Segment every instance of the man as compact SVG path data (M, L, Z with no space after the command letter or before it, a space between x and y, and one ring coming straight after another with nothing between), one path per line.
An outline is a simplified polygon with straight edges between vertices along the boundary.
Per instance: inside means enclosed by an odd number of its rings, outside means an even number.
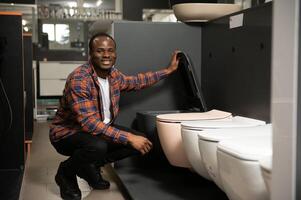
M52 144L59 153L70 157L65 161L60 164L55 179L60 188L61 195L63 199L81 199L81 193L77 184L76 175L84 179L95 189L106 189L110 187L110 183L102 178L99 168L105 164L113 162L129 156L148 153L152 149L152 144L148 139L143 136L134 134L127 131L118 129L112 124L118 113L120 93L122 91L138 90L152 85L173 72L178 69L177 50L173 53L170 64L167 68L156 72L149 72L135 76L126 76L116 69L114 65L116 60L116 44L114 40L111 36L104 33L99 33L91 38L89 43L90 57L89 62L77 68L68 76L63 95L60 102L60 106L50 128L50 139Z

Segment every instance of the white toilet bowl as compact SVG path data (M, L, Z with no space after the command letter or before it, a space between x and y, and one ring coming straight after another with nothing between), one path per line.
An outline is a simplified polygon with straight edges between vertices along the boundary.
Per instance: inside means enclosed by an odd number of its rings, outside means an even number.
M267 156L260 159L259 161L261 169L261 171L264 181L265 182L268 193L269 197L270 196L271 186L272 168L272 156L270 155L271 156Z
M239 138L228 140L224 140L218 143L218 147L217 154L219 173L224 190L228 197L232 200L268 200L268 194L260 169L259 160L263 157L272 155L272 136L257 136L259 137L245 138Z
M271 124L257 126L253 127L233 128L210 130L205 130L198 133L199 141L199 148L201 157L205 167L208 173L214 182L223 190L223 188L218 169L217 154L217 146L219 142L225 140L229 140L242 137L250 137L271 136Z
M212 111L205 112L199 113L201 112L195 113L186 113L168 114L158 115L156 120L157 130L160 142L165 155L167 158L170 164L174 166L188 168L192 168L188 160L184 151L181 134L181 122L187 121L204 120L212 120L225 119L231 117L231 113L221 111L217 110L210 110Z
M266 122L244 117L236 116L227 120L211 120L193 121L185 122L181 123L181 131L184 149L188 159L193 168L197 173L205 178L210 179L208 176L208 168L207 171L200 153L198 138L198 133L206 132L208 130L217 130L221 128L224 129L238 127L252 127L262 125Z

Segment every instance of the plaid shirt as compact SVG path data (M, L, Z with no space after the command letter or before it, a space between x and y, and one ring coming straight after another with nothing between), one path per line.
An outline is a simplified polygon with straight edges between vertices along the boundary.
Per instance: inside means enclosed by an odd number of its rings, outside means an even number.
M126 144L127 142L128 133L113 127L111 124L115 119L119 110L119 106L120 92L123 91L138 90L154 84L168 75L165 69L155 72L148 72L143 74L141 73L136 76L126 76L114 67L112 68L108 78L110 86L111 116L111 122L107 124L103 123L104 115L101 97L100 87L97 79L97 75L91 63L87 63L77 68L68 76L62 98L60 101L60 106L52 123L50 126L50 140L54 142L78 132L85 132L94 135L100 135L104 138L113 142Z

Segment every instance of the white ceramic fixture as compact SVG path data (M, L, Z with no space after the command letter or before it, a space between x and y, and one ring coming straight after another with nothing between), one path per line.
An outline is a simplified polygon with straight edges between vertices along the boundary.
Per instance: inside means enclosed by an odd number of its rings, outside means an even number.
M181 4L176 4L172 6L175 15L178 20L184 22L197 22L206 21L221 17L241 10L242 7L241 4L236 4L216 3L179 3Z
M259 161L261 158L272 155L272 136L260 136L262 137L250 138L243 138L228 140L221 141L218 145L217 155L218 163L219 174L221 179L224 190L228 197L232 200L269 200L267 189L262 176Z
M266 185L269 196L270 196L271 189L271 185L272 169L272 156L268 156L261 158L259 161L261 169L261 172L264 179L264 181Z
M187 168L191 168L190 162L188 160L184 151L181 134L181 122L187 121L202 120L218 120L225 119L231 117L231 113L226 112L217 110L212 110L207 112L184 113L170 114L166 114L158 115L156 119L157 130L160 142L165 155L167 158L170 164L174 166Z
M220 177L218 169L217 154L217 146L219 142L225 140L229 140L242 137L243 138L253 137L270 136L271 134L271 126L269 123L268 125L264 125L252 127L236 128L232 128L212 130L207 130L203 131L198 134L199 140L199 148L201 157L206 170L214 182L223 190L223 186Z
M229 129L240 127L251 127L263 125L266 123L264 121L238 116L233 117L226 120L205 120L199 121L183 122L181 125L182 129L181 131L184 149L187 157L189 161L193 168L197 173L205 178L210 179L214 178L214 175L210 175L211 178L208 177L208 172L209 174L212 166L208 165L206 166L203 160L203 157L200 152L198 137L198 134L211 130L211 133L220 129L224 130ZM229 135L229 131L224 132ZM207 155L209 156L215 156L214 155Z

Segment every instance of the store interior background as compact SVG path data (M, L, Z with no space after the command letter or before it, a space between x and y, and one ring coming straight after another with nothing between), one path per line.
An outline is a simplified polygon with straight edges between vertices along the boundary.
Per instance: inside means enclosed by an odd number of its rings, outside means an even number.
M144 21L145 23L158 22L179 23L175 17L172 10L170 1L154 0L117 0L113 1L107 0L93 0L89 1L81 0L75 1L43 0L20 2L15 1L12 3L9 0L0 2L0 11L15 11L17 10L22 12L22 19L23 33L27 34L32 36L30 43L33 42L33 52L32 70L33 82L28 84L34 84L32 93L33 101L33 110L32 115L34 120L39 121L46 121L52 119L56 111L59 101L61 90L59 89L65 81L64 77L56 76L59 74L65 76L74 68L84 62L88 59L88 43L89 37L96 31L100 31L92 25L97 21L103 31L113 33L112 26L113 21L119 28L123 29L122 24L131 21ZM260 110L261 112L248 114L254 117L258 117L265 120L270 121L272 116L265 114L270 113L270 109L266 110ZM120 123L127 126L136 126L134 120L126 117L126 108L119 120ZM259 5L264 1L256 0L244 1L245 10ZM258 47L263 49L262 52L271 53L271 49L267 49L272 41L267 41L265 37L263 43ZM264 102L261 106L265 108L266 104L270 104L271 96L262 96ZM262 83L270 90L271 79L261 79L267 81ZM30 141L33 133L33 125L26 135ZM138 68L135 66L132 68L127 68L128 72L135 72ZM239 2L233 0L217 1L223 3L228 3ZM203 61L196 59L197 55L192 55L197 65ZM117 34L118 41L127 41L121 36ZM126 94L127 100L133 100L133 96ZM211 52L201 51L203 55L207 55ZM265 74L271 73L270 69L266 69ZM123 106L128 106L128 101L124 101ZM51 81L55 81L59 85L51 84ZM169 105L171 109L179 105ZM147 102L140 107L148 106ZM151 106L146 109L157 109ZM134 118L134 111L130 114ZM129 45L126 42L120 45ZM202 43L209 46L213 44ZM180 102L180 104L185 104L188 102ZM198 79L204 78L199 75ZM122 56L126 54L120 54L122 61ZM131 26L135 27L135 22ZM50 84L54 88L49 88ZM53 69L48 71L49 67ZM266 93L262 95L271 95ZM194 25L189 28L193 29ZM206 77L202 80L206 81ZM238 108L244 114L242 110Z

